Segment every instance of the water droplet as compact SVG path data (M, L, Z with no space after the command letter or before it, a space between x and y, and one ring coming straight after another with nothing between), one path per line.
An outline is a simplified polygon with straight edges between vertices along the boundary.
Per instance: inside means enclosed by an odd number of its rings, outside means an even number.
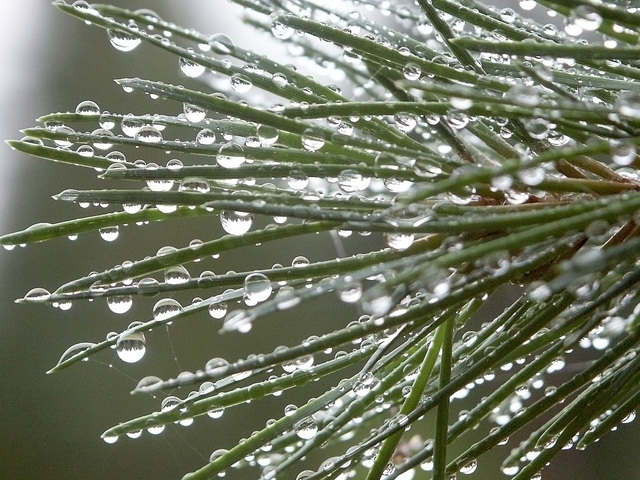
M407 63L403 69L403 74L405 79L409 80L414 81L419 79L422 73L421 69L417 65L413 63Z
M535 139L545 139L549 132L549 124L548 120L544 118L539 117L523 121L526 128L530 136Z
M131 51L137 47L141 43L141 39L134 35L128 32L122 30L116 29L108 29L107 31L110 42L114 48L120 51L127 52Z
M119 337L116 344L116 349L118 357L123 361L127 363L135 363L142 359L146 351L145 340L144 334L141 332L124 332Z
M51 293L47 290L43 288L34 288L28 291L22 299L26 301L32 303L43 303L48 301L51 297Z
M230 78L230 85L233 90L237 93L242 94L247 93L251 88L253 84L251 82L247 77L241 74L235 73Z
M238 236L248 232L252 225L252 215L238 214L237 212L229 211L222 211L219 216L222 227L224 231L232 235Z
M538 3L534 0L520 0L519 2L519 6L522 10L527 11L529 11L533 9L537 4Z
M202 108L196 105L194 105L187 103L183 103L183 111L186 117L189 122L196 123L200 122L204 120L206 116L206 111Z
M257 127L257 135L263 147L264 146L270 146L274 144L278 140L279 136L279 131L277 128L267 125L262 124Z
M73 145L73 142L68 138L57 138L53 140L55 144L61 147L69 147ZM55 132L60 134L71 135L75 134L75 132L72 128L65 126L61 126L57 128L56 127Z
M407 233L393 232L386 232L384 235L384 240L387 245L391 248L395 250L402 251L407 249L413 244L414 240L414 234Z
M216 449L210 456L209 462L213 462L219 458L229 452L225 449Z
M370 182L370 178L362 175L362 174L355 170L348 169L343 171L342 171L338 178L338 184L341 190L347 193L353 193L358 191L365 190L369 186Z
M308 266L310 262L309 261L306 257L302 256L296 256L292 261L292 266L295 267L303 267Z
M92 147L88 145L81 145L77 148L76 153L86 158L90 158L94 156L94 151Z
M624 417L621 421L622 424L625 424L630 423L634 421L636 417L636 412L634 411L632 411Z
M504 9L500 10L499 15L501 20L507 23L512 23L515 21L516 15L515 11L513 9L509 8L502 8Z
M274 20L271 25L271 31L275 38L282 40L285 40L291 37L294 33L294 29L278 21Z
M632 92L622 92L618 98L616 102L616 108L619 114L625 117L634 118L640 118L640 92Z
M312 415L301 420L295 424L294 429L298 437L304 440L308 440L314 437L318 431L318 426Z
M146 430L151 434L154 435L158 435L162 433L164 431L165 427L164 425L160 425L156 426L150 427Z
M102 437L105 442L109 444L113 444L117 441L119 437L114 435L115 436L104 436Z
M62 354L56 366L57 366L81 354L87 350L92 348L96 346L96 344L87 342L81 342L70 347Z
M318 151L324 146L325 142L325 137L324 133L320 130L315 128L307 128L301 136L302 145L306 150L313 151Z
M154 144L159 143L163 141L163 137L160 131L156 127L152 126L144 126L137 131L134 137L137 140L144 143L149 143Z
M187 192L204 194L209 193L210 189L209 182L205 178L197 177L185 177L181 182L179 188L179 192Z
M602 17L595 8L589 5L582 4L577 6L571 11L571 14L568 20L584 31L596 31L601 25L603 20Z
M258 273L251 273L244 279L244 293L248 300L255 304L267 300L271 294L272 290L271 282L264 274Z
M414 130L417 124L416 118L412 115L400 113L395 115L394 116L394 121L397 128L401 131L405 133L409 133Z
M188 58L180 57L179 60L179 67L182 72L187 76L192 78L196 78L202 75L206 69L205 66L198 63Z
M146 181L147 185L151 191L161 192L168 191L173 187L174 181L171 179L150 179ZM152 162L145 165L145 170L150 171L156 170L160 167L156 164Z
M132 115L126 115L121 122L121 129L123 133L129 137L134 137L139 130L144 126L144 122L141 119L133 117Z
M178 301L174 299L169 298L165 298L160 300L154 305L153 310L153 314L154 320L159 321L164 321L169 319L177 315L182 312L182 307Z
M224 302L217 302L210 305L208 309L210 316L215 319L223 319L227 312L227 304Z
M78 104L75 110L75 114L87 115L91 115L100 114L100 110L98 106L95 102L86 100L88 101L83 101Z
M354 303L360 300L362 293L362 284L359 282L353 282L346 285L339 290L339 296L340 300L346 303Z
M96 148L104 151L112 148L113 144L113 138L116 136L110 131L102 128L92 131L91 134L92 136L97 137L92 141L92 145ZM91 156L93 156L93 151L91 151Z
M214 132L207 128L200 130L196 135L196 142L201 145L212 145L216 140L216 136Z
M530 107L536 107L539 103L539 98L538 91L535 87L522 84L515 84L504 94L504 98L515 105Z
M217 33L209 36L209 44L214 52L219 54L226 55L232 53L235 48L235 45L233 41L228 35L221 33Z
M191 278L191 277L188 271L184 266L180 265L175 265L168 268L164 270L164 277L165 283L173 285L183 284L188 282Z
M246 333L250 331L252 327L252 322L255 318L255 314L242 309L238 309L230 312L226 315L224 322L224 329L230 331L237 331L240 333Z
M229 142L221 146L216 157L217 162L221 167L232 169L237 168L245 162L244 150L240 145L234 142Z
M109 309L113 312L117 314L123 314L130 310L133 303L132 295L115 295L107 298L107 305Z
M146 376L140 380L136 386L135 390L143 392L156 390L162 385L163 381L162 379L156 376Z
M115 241L118 238L119 234L119 227L117 226L114 226L110 227L99 228L99 233L102 239L109 242Z
M284 87L289 84L288 83L288 79L285 74L278 72L274 74L273 73L272 80L273 84L279 87Z
M508 476L513 476L517 474L520 469L517 465L513 465L515 466L503 466L501 469L502 473Z
M211 410L207 411L207 415L211 418L215 419L219 418L223 415L224 411L224 408L220 407L216 407L218 408L214 408Z
M626 166L630 165L635 161L637 154L636 146L632 143L628 142L623 142L616 145L612 146L612 160L617 164L622 166Z

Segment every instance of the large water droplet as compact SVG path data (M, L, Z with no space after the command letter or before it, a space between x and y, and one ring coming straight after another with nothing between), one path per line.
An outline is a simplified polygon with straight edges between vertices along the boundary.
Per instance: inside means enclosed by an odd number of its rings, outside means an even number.
M243 75L235 73L230 78L230 85L232 89L236 92L240 94L247 93L251 89L252 85L251 81Z
M252 216L231 211L222 211L219 216L222 227L224 231L232 235L242 235L250 230L252 223Z
M182 181L179 187L179 192L186 192L199 193L204 194L210 192L210 187L209 183L205 178L197 177L185 177Z
M165 283L173 285L181 284L186 283L191 279L191 277L188 271L184 266L180 265L172 266L164 270L164 277Z
M295 424L294 428L297 436L302 439L308 440L314 437L318 431L318 426L312 415L301 420Z
M194 105L187 103L183 103L183 110L186 117L189 122L196 123L200 122L205 119L206 115L206 111L202 108L196 105Z
M142 359L146 351L145 338L143 332L131 332L129 333L125 332L119 336L116 345L117 356L123 361L129 363L135 363Z
M238 309L228 313L224 321L224 329L230 331L237 331L240 333L246 333L250 331L252 327L252 322L255 317L254 313L242 309Z
M120 51L127 52L131 51L137 47L141 43L141 39L136 36L124 31L117 29L108 29L107 31L109 38L110 42L113 46L115 48Z
M616 102L615 106L619 114L626 117L635 119L640 118L640 92L627 91L620 94Z
M99 229L99 233L102 239L109 242L115 241L118 238L119 234L119 227L117 226L113 226L111 227L106 227Z
M48 301L52 297L49 291L43 288L37 287L39 288L34 288L28 291L23 298L25 301L33 303L43 303Z
M100 110L98 106L95 102L86 100L88 101L83 101L78 104L75 110L75 113L85 115L90 115L99 114Z
M206 68L198 63L194 62L193 60L181 57L179 60L179 66L181 71L187 76L192 78L196 78L203 74Z
M244 285L244 291L245 295L250 302L254 304L267 300L271 294L272 290L271 282L269 280L264 274L258 273L251 273L245 278Z
M302 144L305 149L311 151L315 151L320 150L324 146L325 142L325 137L324 133L320 130L315 128L307 128L303 133L301 137Z
M215 319L223 319L227 312L227 304L224 302L217 302L210 305L208 309L210 316Z
M168 298L159 300L154 306L153 309L153 316L155 320L160 321L164 321L173 317L177 315L182 311L182 307L178 301L174 299Z
M285 40L291 37L294 33L294 29L278 21L274 20L271 25L271 31L275 38L282 40Z
M156 127L152 126L144 126L137 131L134 137L135 139L144 143L149 143L153 144L163 142L163 137L160 131Z
M243 164L245 160L244 152L242 146L234 142L229 142L221 146L216 157L217 163L222 167L231 169L236 168Z
M107 298L107 304L109 309L113 312L117 314L123 314L130 310L133 303L132 296L130 295L115 295Z
M86 351L87 350L96 346L96 344L87 342L81 342L70 347L63 353L58 362L57 365L59 365L68 360Z

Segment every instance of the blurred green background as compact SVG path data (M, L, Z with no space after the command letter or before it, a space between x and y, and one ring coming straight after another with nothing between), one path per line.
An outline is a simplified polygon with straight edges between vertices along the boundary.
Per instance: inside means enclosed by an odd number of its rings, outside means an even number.
M138 440L123 439L109 446L100 439L100 433L114 424L159 408L160 398L128 395L140 377L152 374L165 378L177 375L181 370L199 370L210 357L240 358L253 351L269 352L281 342L290 345L310 335L329 331L357 317L357 312L328 297L324 302L313 302L256 326L249 335L216 336L218 325L205 314L167 331L154 331L147 336L148 354L138 365L124 364L111 352L53 376L44 375L70 345L84 341L100 341L108 331L121 331L133 320L147 320L156 298L136 300L130 313L121 317L111 313L104 302L78 303L68 312L41 306L21 306L12 302L37 285L51 290L73 278L154 253L162 245L184 246L193 238L209 239L223 234L214 217L210 222L178 222L172 226L129 227L122 230L116 243L101 242L97 234L81 236L75 242L60 240L8 252L0 249L0 430L0 479L176 479L204 464L214 449L229 448L281 412L286 403L300 404L313 394L313 389L234 408L217 420L198 418L192 426L167 428L161 436L144 435ZM153 113L154 103L140 95L125 95L112 79L129 75L178 83L188 83L178 72L177 59L143 46L126 55L110 47L105 32L62 14L45 0L0 0L0 54L4 73L0 77L0 138L20 138L19 129L34 125L34 118L50 112L73 110L78 102L91 99L110 112ZM79 213L77 206L54 201L49 197L67 188L105 187L92 172L42 161L14 152L6 145L2 148L0 186L0 233L22 229L34 223L61 221ZM545 480L614 478L620 480L640 479L637 447L640 431L637 423L625 425L586 452L563 452L558 464L542 473ZM267 36L239 30L238 9L223 1L159 1L147 2L111 2L131 8L152 8L162 17L210 33L225 32L244 45L262 46ZM336 256L329 237L311 238L303 247L282 243L269 250L257 248L243 250L240 254L224 256L213 264L197 267L220 272L270 267L274 263L288 263L295 255L304 254L314 261ZM496 465L481 461L473 479L505 478ZM377 239L357 237L344 242L348 254L376 246ZM178 113L179 106L159 101L155 105L160 112ZM147 161L167 162L161 153ZM192 299L188 294L178 299L184 304Z

